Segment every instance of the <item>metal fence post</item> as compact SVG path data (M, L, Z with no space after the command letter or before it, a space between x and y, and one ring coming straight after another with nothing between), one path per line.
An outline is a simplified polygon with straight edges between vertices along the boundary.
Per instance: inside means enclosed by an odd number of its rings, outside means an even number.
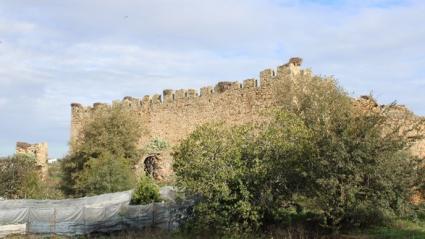
M152 206L152 228L155 224L155 204L153 201Z
M87 234L86 218L85 211L85 206L82 207L83 213L83 228L84 234Z
M27 208L28 212L27 211L26 226L26 234L29 234L30 230L29 227L30 229L30 223L31 225L30 220L30 218L31 208Z
M53 234L55 234L56 230L56 218L57 214L56 216L57 212L55 207L54 209L53 216Z
M168 213L168 231L170 231L170 226L172 218L171 215L171 208L170 203L167 203Z

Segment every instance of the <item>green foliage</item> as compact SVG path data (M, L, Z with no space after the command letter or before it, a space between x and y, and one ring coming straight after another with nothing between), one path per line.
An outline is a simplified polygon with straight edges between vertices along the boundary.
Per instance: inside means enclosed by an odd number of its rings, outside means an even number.
M117 192L130 189L134 184L134 178L129 161L124 158L120 158L111 154L112 153L106 151L98 156L97 158L90 158L84 165L83 171L79 172L79 176L76 182L76 188L85 195L96 195L109 192Z
M198 128L176 148L174 169L176 173L178 186L199 199L186 225L193 231L209 231L236 234L257 231L273 224L284 224L291 223L301 218L334 232L344 228L359 227L380 224L390 217L408 215L410 211L409 199L417 179L417 161L406 152L406 140L396 132L392 132L385 128L387 121L386 115L372 112L365 113L353 106L352 99L331 79L300 77L293 81L288 79L275 86L280 106L270 121L259 125L249 125L230 129L221 124L205 125Z
M60 185L62 174L59 161L57 161L48 164L48 176L43 184L43 190L44 198L51 199L64 199L64 195L61 189L60 190Z
M163 150L168 148L169 146L169 144L164 140L157 138L156 138L153 140L147 145L145 150L149 153L155 153Z
M419 168L418 176L417 187L418 192L425 196L425 162L422 162L422 166L420 167ZM424 207L425 210L425 203L423 203ZM425 216L425 211L424 214Z
M73 145L73 152L62 160L61 166L63 173L61 187L66 195L77 196L81 196L113 192L125 190L132 188L135 182L131 168L140 158L140 151L137 145L139 139L143 131L139 120L134 112L119 105L96 110L91 121L84 126L81 133L81 139L77 145Z
M32 198L37 199L43 197L43 195L41 191L42 187L42 183L35 163L35 158L24 154L18 154L9 158L0 159L0 197L11 199L15 199Z
M107 151L116 156L120 156L133 162L139 159L140 151L138 148L137 143L142 133L142 127L138 118L134 112L119 104L95 111L93 116L88 124L84 125L81 135L81 140L74 148L76 152L95 157Z
M333 79L310 78L300 77L296 82L282 81L277 89L286 92L279 95L282 108L297 115L312 132L312 141L315 149L310 157L306 157L299 165L307 174L303 195L314 200L316 207L322 211L323 225L336 230L342 226L364 226L377 223L376 218L386 218L407 213L409 209L409 198L415 185L417 161L405 151L407 143L404 137L395 130L391 132L388 128L387 119L384 114L372 112L363 113L358 109L354 107L351 99L336 83Z
M158 186L152 178L148 176L142 176L139 181L137 186L132 196L131 204L148 204L154 202L158 202L160 201L160 197L159 188Z
M229 234L236 234L251 233L257 231L272 214L275 206L281 206L280 202L291 197L289 190L283 187L276 191L276 186L287 183L294 186L299 183L291 179L289 175L273 175L271 171L279 171L273 160L279 153L286 154L287 158L280 159L287 163L287 167L304 154L304 144L308 144L309 135L300 121L290 114L280 113L275 121L264 127L247 126L229 129L219 125L205 125L197 129L180 145L175 154L175 161L174 168L176 172L178 186L185 190L187 194L199 196L199 200L194 209L189 222L190 229L198 232L207 231ZM276 123L281 120L289 127L277 127ZM278 137L279 145L275 146L270 143Z
M380 239L385 239L406 238L425 238L425 221L419 222L413 222L405 220L397 220L387 226L377 227L367 230L365 234L373 238Z

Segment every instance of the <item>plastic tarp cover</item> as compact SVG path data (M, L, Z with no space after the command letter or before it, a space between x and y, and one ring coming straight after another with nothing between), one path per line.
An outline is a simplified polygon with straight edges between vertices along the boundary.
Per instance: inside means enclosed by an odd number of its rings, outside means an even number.
M91 197L87 197L74 199L54 200L30 200L0 200L0 210L4 209L29 208L27 207L36 208L54 208L61 207L59 208L76 206L77 207L86 206L102 206L119 203L128 203L131 198L132 191L124 191L126 192L121 192L105 194L100 195Z
M0 238L5 237L8 235L13 234L25 234L26 232L26 224L17 224L15 225L5 225L5 226L0 225Z
M146 205L129 205L131 198L131 191L117 193L105 194L97 196L76 199L56 200L10 200L0 201L0 237L12 233L26 233L77 235L86 234L94 232L108 232L127 229L140 229L153 226L170 230L174 228L179 224L178 220L181 216L182 210L191 205L191 202L177 203L170 201L167 203L154 203ZM169 194L173 193L169 187L163 193Z

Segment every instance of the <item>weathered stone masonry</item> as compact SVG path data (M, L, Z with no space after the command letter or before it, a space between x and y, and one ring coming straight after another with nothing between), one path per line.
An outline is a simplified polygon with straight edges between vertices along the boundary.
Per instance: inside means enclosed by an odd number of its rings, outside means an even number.
M210 86L201 88L199 94L195 89L164 90L162 95L145 96L141 99L126 96L121 102L138 113L143 124L148 131L139 142L144 146L154 139L161 139L173 146L190 133L198 126L207 122L220 121L231 124L241 124L259 120L263 117L262 112L275 104L272 85L277 79L288 79L299 74L310 74L310 70L303 70L299 69L301 62L300 58L292 58L290 62L277 68L277 70L267 69L261 72L259 82L255 79L246 79L242 84L238 82L220 82L214 87ZM77 103L72 103L71 146L78 144L79 133L94 111L106 105L97 102L91 107L84 107ZM163 163L164 174L169 174L171 168L169 152L163 152L161 157L166 158Z
M17 142L16 145L16 153L19 154L28 154L34 157L36 161L36 166L39 171L41 177L44 181L48 176L48 145L47 143L43 143L31 144L23 142Z
M291 58L287 64L280 66L275 70L269 69L260 72L260 80L252 79L245 80L242 84L238 82L220 82L214 87L209 86L201 88L199 94L195 89L164 90L162 95L145 96L141 99L130 97L126 97L120 102L126 105L140 115L140 119L147 131L140 140L140 146L146 145L154 139L163 139L172 146L175 145L189 134L198 126L208 122L221 121L233 125L254 122L264 119L263 112L276 104L273 83L282 80L292 80L295 76L307 74L311 76L311 71L300 69L302 59L298 58ZM72 111L71 134L71 147L78 144L79 134L83 126L90 118L93 112L107 104L96 103L91 107L84 107L79 103L71 103ZM171 172L171 159L170 150L162 152L161 173L162 177L167 177Z

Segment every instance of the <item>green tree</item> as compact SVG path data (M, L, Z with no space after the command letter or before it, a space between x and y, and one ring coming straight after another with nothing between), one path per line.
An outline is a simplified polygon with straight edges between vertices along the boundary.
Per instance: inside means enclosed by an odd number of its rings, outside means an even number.
M302 76L293 81L280 81L276 87L282 110L294 113L302 120L312 134L312 142L314 146L314 150L310 157L305 157L298 166L307 176L302 193L304 197L309 198L323 214L323 225L336 230L345 225L364 225L382 222L383 216L400 215L406 212L409 206L409 198L415 185L417 162L407 151L408 143L405 136L400 134L397 127L393 128L389 127L389 119L384 112L368 111L354 106L353 101L334 79Z
M247 126L232 128L227 128L222 125L203 125L196 130L176 149L174 168L176 172L178 186L190 195L198 197L198 202L195 206L189 222L190 229L200 232L205 231L218 232L226 234L239 234L255 232L263 226L265 221L270 219L276 205L280 207L285 200L291 197L290 191L283 188L276 188L277 185L302 183L293 181L289 175L284 175L271 174L270 172L286 168L304 154L304 144L308 144L309 135L306 129L297 118L290 114L279 113L276 120L261 126ZM285 154L287 158L279 158L281 168L275 168L274 156ZM278 127L277 121L282 121L288 127ZM271 145L279 138L278 145Z
M6 198L11 199L32 198L37 199L43 197L42 188L42 184L39 173L36 166L35 158L25 154L17 154L12 157L8 158L0 159L0 196Z
M185 191L188 195L197 196L199 200L195 207L188 223L195 232L212 232L229 233L233 231L236 233L252 230L259 227L258 220L259 216L253 200L254 197L243 179L249 178L247 164L249 162L242 159L242 147L240 147L239 142L247 131L239 132L235 129L232 130L225 128L221 125L204 125L196 130L185 140L180 145L175 154L175 158L174 169L176 173L178 186ZM256 168L251 168L254 173Z
M120 158L106 151L107 152L102 153L96 158L91 158L85 163L82 171L80 172L75 185L79 192L83 193L86 195L96 195L104 193L123 191L131 188L134 184L134 178L130 163L129 161L124 158Z
M113 192L125 190L132 188L135 182L132 170L133 165L140 159L140 151L138 147L138 141L143 132L142 127L136 113L119 104L98 109L94 112L90 122L84 125L81 134L81 138L77 145L73 145L73 152L62 161L61 166L63 172L62 189L66 195L80 196Z
M395 130L388 129L388 119L385 113L363 110L353 106L353 101L338 85L334 79L301 76L293 80L288 79L280 81L274 87L277 91L279 106L269 121L256 125L229 128L224 125L205 125L198 128L176 148L174 168L176 173L178 186L198 199L187 225L191 230L232 233L252 232L274 224L289 223L299 217L336 232L343 227L371 225L383 222L388 217L406 215L409 211L409 200L417 178L416 160L406 151L408 144L404 137Z

